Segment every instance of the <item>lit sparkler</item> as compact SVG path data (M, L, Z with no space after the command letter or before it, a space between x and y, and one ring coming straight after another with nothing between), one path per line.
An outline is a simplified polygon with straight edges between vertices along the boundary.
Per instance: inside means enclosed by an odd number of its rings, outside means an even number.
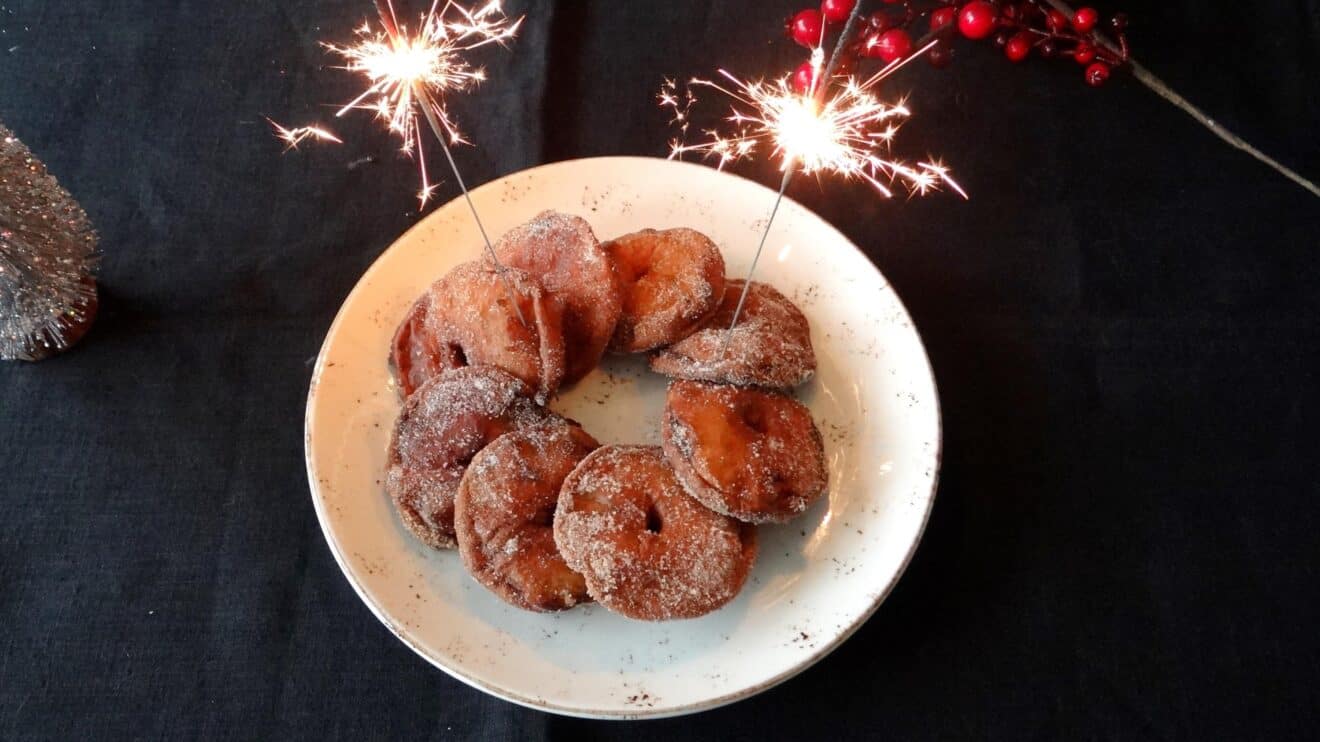
M417 160L421 184L418 196L423 207L437 189L431 179L425 156L424 130L428 127L437 139L483 239L488 255L498 270L520 319L527 324L505 269L494 252L492 243L450 150L450 144L467 143L445 105L447 94L468 91L486 79L486 71L467 60L468 53L491 44L504 45L517 34L523 18L511 20L501 10L500 0L491 0L474 10L451 0L434 0L415 28L399 22L392 0L375 0L380 26L379 30L366 21L356 32L357 40L350 45L322 44L330 52L344 59L342 69L364 76L369 84L363 93L339 109L336 118L358 109L373 112L402 142L402 151ZM272 122L278 137L291 149L308 140L340 142L334 134L318 126L286 128Z
M414 31L398 21L392 0L376 0L381 31L366 22L357 31L357 42L349 45L324 44L327 50L345 60L343 69L363 75L370 83L364 92L341 108L335 116L340 117L354 110L373 111L402 142L402 151L418 159L421 182L419 199L424 205L435 191L425 161L422 120L426 122L448 154L448 145L467 142L445 106L446 94L468 91L486 79L485 69L471 65L467 53L490 44L505 44L515 36L523 19L509 20L502 12L499 0L492 0L474 11L450 0L442 6L435 0Z
M901 123L911 115L903 100L890 105L876 98L872 87L898 67L897 63L863 84L848 78L835 95L818 104L814 97L795 93L788 77L772 81L746 82L721 69L724 81L691 79L688 90L681 93L674 81L667 81L660 95L661 105L674 109L673 122L684 132L690 125L690 107L697 101L691 87L711 88L733 99L736 105L727 120L733 124L734 131L705 130L706 139L692 144L679 139L671 143L670 159L693 153L715 161L719 169L768 147L784 171L796 169L809 176L827 172L851 179L862 179L887 198L893 195L890 185L900 181L912 193L922 195L943 185L967 196L939 161L911 163L888 156L887 150ZM932 41L922 51L939 42Z
M890 144L910 112L902 100L891 105L879 99L875 87L886 78L939 43L932 40L904 59L894 61L861 83L851 77L834 80L845 38L850 38L862 4L858 2L827 66L823 48L814 49L811 60L815 88L807 94L795 92L791 75L771 81L745 81L721 69L719 80L693 79L682 90L676 82L667 79L658 97L660 106L672 110L672 124L679 129L679 138L671 143L670 159L690 153L715 161L718 169L767 149L779 160L784 178L756 253L730 327L736 327L757 265L782 200L795 172L811 175L834 174L844 178L864 180L880 194L891 198L894 184L902 185L911 195L923 195L942 186L968 197L938 159L912 163L889 155ZM712 89L731 100L732 112L727 118L728 130L706 129L700 142L688 143L692 109L698 101L695 89Z

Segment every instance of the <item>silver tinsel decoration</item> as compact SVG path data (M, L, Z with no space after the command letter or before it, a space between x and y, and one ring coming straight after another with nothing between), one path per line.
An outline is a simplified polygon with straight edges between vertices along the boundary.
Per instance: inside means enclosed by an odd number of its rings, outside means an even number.
M5 125L0 124L0 360L39 360L66 349L86 331L96 308L97 238L83 209Z

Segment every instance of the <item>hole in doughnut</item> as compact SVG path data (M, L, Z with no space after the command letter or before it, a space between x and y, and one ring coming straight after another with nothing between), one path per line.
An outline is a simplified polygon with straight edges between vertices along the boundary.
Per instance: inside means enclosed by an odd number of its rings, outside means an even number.
M448 349L457 365L461 367L465 367L469 365L465 352L461 346L454 343L448 344Z
M758 405L746 405L739 412L744 424L754 431L759 434L765 434L768 429L767 422L763 411Z
M534 515L530 521L531 524L548 528L553 525L555 506L551 506L540 510Z
M648 509L646 515L646 530L651 533L659 534L663 526L663 518L653 503Z

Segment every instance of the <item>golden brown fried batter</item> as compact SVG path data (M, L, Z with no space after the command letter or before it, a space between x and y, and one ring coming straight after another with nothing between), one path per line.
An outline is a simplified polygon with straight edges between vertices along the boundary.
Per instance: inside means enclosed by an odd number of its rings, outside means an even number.
M456 501L454 521L460 555L471 576L510 604L529 610L546 612L564 610L590 600L583 577L569 568L556 547L552 525L561 484L582 459L600 445L576 424L560 421L544 426L507 433L488 445L472 461L462 479Z
M722 303L701 330L661 351L650 360L652 371L675 378L787 389L803 384L814 375L817 365L806 317L789 299L768 284L752 281L737 327L729 329L745 283L741 280L732 280L727 283Z
M504 264L527 271L539 280L547 291L563 302L563 329L567 360L564 384L570 384L586 376L596 367L614 333L622 311L623 289L613 260L598 242L589 224L579 217L548 211L505 234L494 246L495 253Z
M717 246L706 236L694 230L681 228L663 231L645 230L621 237L605 244L605 248L614 259L624 287L623 312L611 343L611 349L621 352L644 352L676 342L693 332L718 306L724 292L725 270L723 258Z
M710 510L687 495L658 447L608 446L595 451L580 463L563 484L554 525L555 539L568 565L584 575L589 593L610 610L641 620L662 620L698 617L720 608L736 596L746 580L756 556L756 529Z
M746 522L785 522L801 513L826 491L828 478L821 436L807 408L795 399L777 392L691 381L677 381L670 385L662 428L665 455L689 493L706 506Z
M395 337L392 357L398 385L406 394L440 370L476 365L492 365L503 369L527 383L542 403L557 390L564 376L564 346L561 302L546 292L535 278L515 268L507 268L502 272L486 263L475 261L459 265L432 285L403 323ZM510 287L517 300L517 309L510 298ZM519 320L519 309L527 325Z
M396 425L389 450L386 486L406 527L425 543L439 550L456 546L453 519L455 495L468 464L488 443L509 431L544 425L555 416L529 399L526 385L502 370L489 366L472 366L443 372L427 381L407 399Z

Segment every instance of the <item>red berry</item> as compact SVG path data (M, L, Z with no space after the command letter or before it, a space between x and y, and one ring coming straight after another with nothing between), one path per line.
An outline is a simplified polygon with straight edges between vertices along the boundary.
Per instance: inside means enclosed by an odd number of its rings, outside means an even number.
M1127 27L1129 23L1129 18L1126 13L1119 12L1112 17L1110 22L1111 26L1115 31L1120 32L1124 31Z
M1087 83L1093 87L1098 87L1104 84L1108 79L1110 75L1110 67L1106 64L1102 62L1095 62L1088 67L1085 72L1085 78Z
M876 11L870 15L868 22L871 28L877 31L883 31L895 25L895 23L888 14L883 11Z
M954 8L945 6L933 11L930 16L930 30L933 31L946 27L953 23L956 16L956 12Z
M951 63L953 59L954 53L953 49L946 44L942 43L929 51L927 55L927 59L931 66L937 69L942 69L948 67Z
M835 23L841 23L847 20L856 5L857 0L823 0L820 9L821 13L827 21Z
M973 0L962 7L959 13L958 24L959 29L965 37L975 40L983 39L991 35L995 29L997 18L997 12L995 6L984 0Z
M1080 33L1088 33L1094 28L1098 21L1099 17L1098 13L1094 8L1088 7L1083 7L1076 12L1072 20L1072 24L1075 30Z
M1005 44L1005 54L1009 60L1016 63L1024 60L1029 56L1032 46L1032 40L1029 34L1023 32L1015 35Z
M868 57L881 59L884 63L890 63L908 56L912 50L912 41L907 32L901 29L891 29L869 39L865 50Z
M1091 63L1095 60L1096 54L1094 47L1086 43L1080 43L1074 51L1073 56L1075 61L1080 65L1087 65Z
M1052 8L1047 15L1047 25L1050 31L1057 33L1061 32L1068 27L1069 21L1065 14L1060 11Z
M805 47L814 48L821 43L823 34L824 20L820 11L813 9L799 11L790 22L790 34L795 42Z
M798 67L793 76L793 86L795 91L801 95L808 95L814 91L815 74L815 70L811 62L805 62Z

